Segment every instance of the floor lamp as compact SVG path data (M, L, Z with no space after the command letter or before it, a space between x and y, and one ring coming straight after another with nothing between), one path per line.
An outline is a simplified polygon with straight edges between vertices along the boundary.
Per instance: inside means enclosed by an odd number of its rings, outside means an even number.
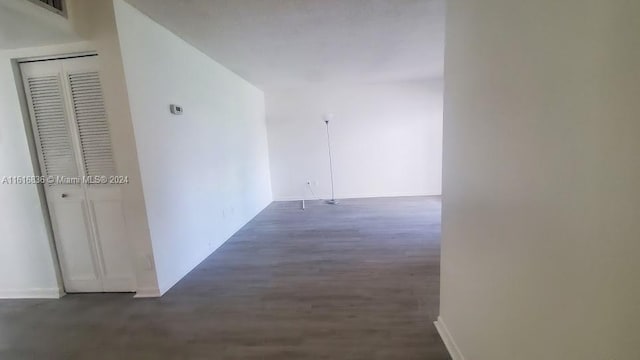
M335 115L331 113L327 113L322 116L326 125L327 140L328 146L329 163L330 167L331 191L331 199L326 201L327 204L335 205L339 203L335 198L334 187L333 168L332 159L331 146L329 126L329 122L335 118Z

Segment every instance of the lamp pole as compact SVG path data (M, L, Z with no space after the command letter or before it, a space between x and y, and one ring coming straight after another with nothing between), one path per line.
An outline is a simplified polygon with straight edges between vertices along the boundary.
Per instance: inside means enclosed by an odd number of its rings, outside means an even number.
M331 191L331 199L326 201L327 204L335 205L339 202L335 199L334 185L333 166L332 161L331 142L330 137L329 122L334 118L334 114L329 113L324 115L324 121L326 125L327 140L328 146L329 163L330 167Z

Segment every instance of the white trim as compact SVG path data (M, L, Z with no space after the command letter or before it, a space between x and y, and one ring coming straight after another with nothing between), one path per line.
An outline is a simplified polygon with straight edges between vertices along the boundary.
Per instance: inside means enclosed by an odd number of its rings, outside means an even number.
M28 140L29 153L31 158L31 164L35 175L41 175L40 168L33 131L31 131L31 122L27 99L23 83L22 74L19 67L21 61L37 60L62 57L72 54L86 55L91 54L96 54L94 43L89 41L78 41L73 43L48 45L14 49L0 49L0 57L9 59L13 70L13 79L15 83L19 100L20 109L25 125L25 135ZM56 280L58 287L52 288L10 289L0 289L0 299L58 299L66 295L64 288L60 265L54 241L53 230L45 196L43 184L38 184L38 198L40 202L40 208L46 229L46 236L52 258Z
M142 289L138 289L135 295L134 294L134 298L155 298L163 296L158 288L144 288Z
M389 194L374 195L368 194L353 194L345 196L336 196L336 200L346 199L363 199L386 198L393 198L416 197L441 197L441 194L422 193L416 194L396 193L391 193ZM285 196L281 197L274 197L274 202L284 202L299 201L303 200L303 197L297 196ZM304 201L322 201L330 199L332 195L327 195L321 196L314 198L308 197L304 197Z
M434 324L438 332L451 356L453 360L465 360L465 359L444 322L440 315L437 320Z
M35 288L31 289L25 289L19 290L15 289L5 290L0 290L0 299L58 299L64 296L65 294L64 290L60 288Z
M170 285L159 284L159 295L152 297L159 297L165 294L192 271L216 251L246 225L250 222L269 206L274 202L269 200L262 206L260 206L258 210L247 220L240 225L237 226L225 240L217 244L209 244L209 252L206 254L202 254L198 260L193 264L190 265L186 271L184 270L169 281L164 281Z
M66 54L48 55L18 58L14 60L20 64L24 63L44 61L60 60L74 58L89 57L94 56L98 56L97 51L82 51Z
M4 57L9 58L18 62L25 60L33 59L58 57L77 54L97 53L95 42L84 40L79 41L63 44L37 46L13 49L4 49L0 50L0 54Z

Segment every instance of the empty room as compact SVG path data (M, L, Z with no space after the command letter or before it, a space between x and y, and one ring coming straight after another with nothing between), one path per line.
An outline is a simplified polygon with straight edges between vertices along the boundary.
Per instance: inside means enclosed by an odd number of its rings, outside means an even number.
M0 0L0 359L237 359L640 360L640 161L640 71L640 2L624 0L489 0L480 2L457 0Z

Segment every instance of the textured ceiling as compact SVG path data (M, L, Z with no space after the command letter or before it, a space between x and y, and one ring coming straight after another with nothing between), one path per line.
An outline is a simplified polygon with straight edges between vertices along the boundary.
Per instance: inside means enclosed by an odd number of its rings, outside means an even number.
M444 0L126 0L132 5L220 63L261 88L295 87L312 83L354 83L425 79L442 77L444 52Z

